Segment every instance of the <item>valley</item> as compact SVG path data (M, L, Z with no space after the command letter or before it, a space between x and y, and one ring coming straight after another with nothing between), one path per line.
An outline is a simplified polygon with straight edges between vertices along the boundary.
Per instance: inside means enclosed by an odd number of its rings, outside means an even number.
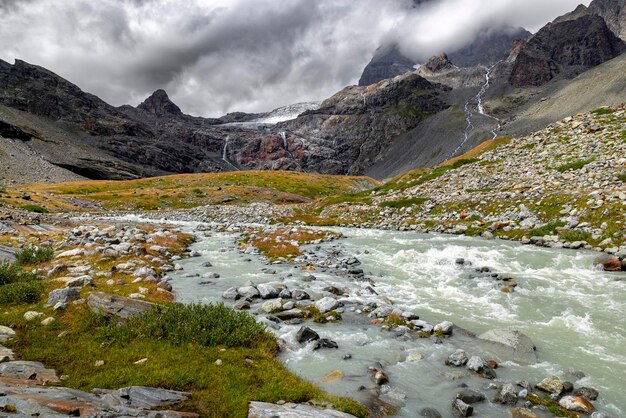
M95 50L114 44L143 58L137 89L109 79L111 91L137 105L113 105L44 67L18 58L12 64L0 59L0 417L187 418L211 417L286 418L480 417L493 418L614 418L626 416L626 398L621 387L626 368L626 102L626 5L623 0L594 0L526 31L510 17L478 19L465 29L433 28L433 43L449 29L468 39L442 42L446 47L432 57L416 50L432 17L451 5L433 0L398 1L381 6L364 2L357 11L328 1L295 8L258 3L243 12L244 1L213 8L190 3L169 14L184 16L196 7L206 12L180 26L190 40L175 36L147 52L138 47L141 29L154 36L172 29L165 24L116 25L114 40L100 31L117 19L157 16L166 5L158 0L80 10L92 19ZM331 12L363 22L376 16L366 31L338 37ZM192 116L183 110L216 103L243 103L250 112L224 110L224 116ZM321 99L310 93L358 71L369 61L355 85L346 85ZM100 73L133 74L137 70L113 54ZM230 86L229 96L204 97L201 82L208 80ZM280 95L300 98L272 110L257 111ZM6 14L37 11L27 2L0 8ZM267 91L281 79L293 91ZM240 57L226 75L217 70L234 57ZM241 19L248 22L243 34L229 31ZM256 56L260 44L271 53L265 61ZM337 48L346 62L331 61ZM176 60L155 52L162 46ZM252 22L260 9L270 13ZM266 71L264 85L254 76ZM275 21L282 12L297 13ZM297 73L304 61L309 71Z

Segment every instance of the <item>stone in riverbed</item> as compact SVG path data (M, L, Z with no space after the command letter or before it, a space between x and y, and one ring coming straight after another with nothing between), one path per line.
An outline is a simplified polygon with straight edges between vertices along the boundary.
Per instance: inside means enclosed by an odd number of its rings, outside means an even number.
M467 368L472 371L478 373L482 372L485 367L486 363L485 362L481 357L477 356L472 356L469 360L467 364Z
M267 313L275 313L281 310L282 310L283 301L280 299L272 299L274 300L269 300L265 302L260 306L259 311Z
M440 333L444 335L452 335L453 331L454 324L448 321L444 321L434 326L434 329L435 333Z
M452 406L454 413L462 417L468 417L472 416L473 412L473 408L472 406L467 404L458 398L453 401Z
M595 409L591 402L581 396L565 396L559 401L559 405L564 408L571 411L584 413L585 414L591 414Z
M594 266L601 266L604 271L615 272L622 271L622 267L621 262L617 257L612 257L604 254L595 258L593 262Z
M248 414L248 418L329 418L354 418L354 416L349 414L328 409L322 410L307 405L288 403L280 405L252 401L249 405Z
M485 395L479 392L469 389L465 389L457 394L456 398L461 400L467 404L471 404L481 402L485 400Z
M299 343L303 344L320 339L319 335L315 331L308 327L301 327L298 331L296 335L296 339Z
M517 330L507 329L494 329L481 334L476 342L480 343L482 350L488 352L496 357L500 361L513 361L522 365L536 364L537 358L534 345L530 338Z
M323 348L339 349L338 348L338 344L334 341L324 338L322 338L314 342L313 350L317 350Z
M331 297L325 297L315 302L315 307L322 313L326 313L335 309L339 306L339 302L335 299Z
M458 350L453 353L445 360L445 364L449 366L460 367L468 363L468 358L464 350Z
M559 395L564 392L564 383L559 377L555 376L551 376L544 379L536 385L537 388L547 392Z
M244 298L252 298L257 297L259 296L259 292L256 287L249 285L246 286L238 287L237 291L240 296Z
M593 401L597 399L599 395L599 392L595 389L587 387L583 387L579 388L574 392L574 396L582 396L591 401Z
M514 405L517 403L518 399L517 393L514 385L510 383L506 383L499 389L494 399L495 403Z
M310 295L306 292L301 290L293 290L291 293L291 297L296 300L303 300L310 299Z
M443 418L442 416L436 409L432 408L423 408L420 412L420 416L426 418Z
M511 418L538 418L536 414L530 410L525 408L516 408L509 411L511 415Z
M236 300L239 298L239 294L236 287L232 287L223 292L222 297L223 299L232 300Z
M304 314L300 309L294 308L292 309L286 310L282 312L275 313L275 315L274 316L283 321L285 321L293 319L301 318L305 315Z

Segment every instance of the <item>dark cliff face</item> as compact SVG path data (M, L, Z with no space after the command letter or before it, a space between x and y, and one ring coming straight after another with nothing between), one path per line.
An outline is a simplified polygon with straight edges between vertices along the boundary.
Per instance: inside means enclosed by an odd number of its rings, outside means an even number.
M574 20L584 16L593 15L603 18L609 28L612 32L626 42L626 0L595 0L587 7L581 4L573 11L555 19L553 23L560 23L565 21Z
M183 114L180 108L170 100L167 94L164 90L160 89L156 91L142 103L137 107L139 109L152 114L158 117L173 117L182 116Z
M514 64L510 79L511 84L518 87L535 86L543 85L561 74L566 77L577 74L591 67L596 66L621 54L626 50L626 44L611 31L601 17L593 15L584 15L574 20L563 20L556 23L548 24L529 40L519 53Z
M473 67L479 65L490 66L505 58L509 52L513 43L517 39L527 39L531 34L523 28L507 28L492 28L486 29L479 33L472 43L452 53L447 54L451 62L460 67ZM402 54L396 44L380 48L365 69L359 82L359 86L366 86L413 70L416 62Z

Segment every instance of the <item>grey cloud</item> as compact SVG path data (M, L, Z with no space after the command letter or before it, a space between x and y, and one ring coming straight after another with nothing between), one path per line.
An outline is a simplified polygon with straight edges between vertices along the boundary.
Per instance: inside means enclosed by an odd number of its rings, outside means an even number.
M186 113L215 116L230 111L263 111L294 102L323 99L356 80L378 46L387 41L399 42L405 53L421 58L462 45L482 30L496 24L511 24L536 29L559 14L574 8L579 1L554 0L546 4L545 0L491 0L488 7L481 0L280 0L102 0L95 2L88 0L0 0L0 40L0 58L10 61L19 58L48 68L115 105L127 103L136 105L155 89L164 88Z

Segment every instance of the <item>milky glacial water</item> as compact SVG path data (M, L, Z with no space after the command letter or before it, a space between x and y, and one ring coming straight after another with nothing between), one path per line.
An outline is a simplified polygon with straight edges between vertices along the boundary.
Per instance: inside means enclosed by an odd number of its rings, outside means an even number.
M342 256L357 256L367 276L372 278L378 296L368 294L364 289L370 284L332 275L319 270L311 272L287 264L267 266L259 257L240 253L235 244L237 234L213 233L193 245L203 256L180 261L185 270L176 274L172 281L177 299L182 302L220 302L223 290L251 281L256 284L282 282L292 289L303 289L315 296L323 295L322 289L330 284L350 289L350 297L346 298L344 320L334 324L307 323L323 337L336 341L340 348L313 351L298 344L294 337L300 325L281 325L270 329L291 344L292 351L280 355L287 367L304 378L317 383L327 391L367 402L375 385L369 380L368 367L382 364L390 379L390 385L384 389L381 399L400 406L398 416L414 417L422 407L436 407L445 416L450 415L450 403L461 383L480 391L491 399L496 392L488 388L490 381L477 378L466 371L442 365L446 357L457 348L464 348L469 355L489 356L474 339L457 333L440 345L428 339L398 338L393 333L369 324L369 319L351 312L360 302L390 300L398 307L412 311L433 325L445 319L476 334L495 328L515 328L529 336L537 346L538 364L524 367L507 361L498 368L495 383L529 381L534 384L552 373L579 386L591 386L601 391L596 406L616 417L626 416L626 393L623 389L626 376L626 283L622 274L600 272L593 268L594 252L547 249L498 240L487 241L477 238L357 229L340 229L347 238L322 245L316 253L332 248L340 249ZM517 279L519 285L514 293L503 293L494 280L486 278L468 278L473 268L485 266ZM474 416L491 417L505 416L503 411L486 402L475 406ZM463 258L473 264L472 268L456 266L456 258ZM342 378L325 382L325 376L338 370ZM411 353L419 353L425 358L420 361L406 360ZM318 278L315 282L304 282L303 278L312 273ZM270 267L277 274L267 274L260 270ZM217 272L220 278L201 277ZM201 267L208 260L214 267ZM347 353L353 357L349 360L342 360Z

